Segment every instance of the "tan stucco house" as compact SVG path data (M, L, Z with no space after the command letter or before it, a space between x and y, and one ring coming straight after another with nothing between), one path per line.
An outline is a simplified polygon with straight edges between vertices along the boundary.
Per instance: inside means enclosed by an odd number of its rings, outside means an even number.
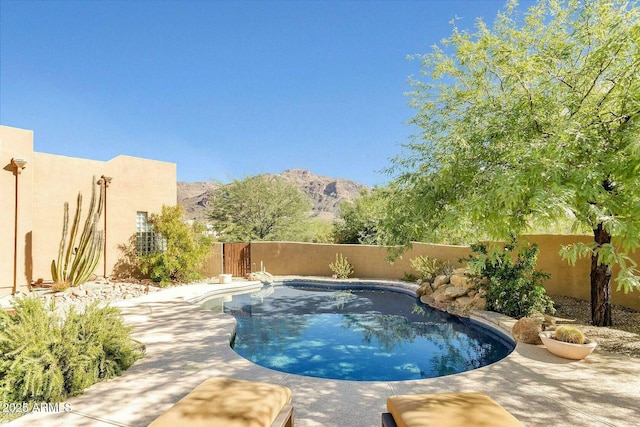
M71 218L75 213L78 191L83 193L83 212L87 211L90 198L92 176L98 179L102 176L113 178L107 189L106 271L108 277L121 254L117 246L127 242L143 224L147 215L160 212L163 205L175 206L177 197L176 164L122 155L105 162L34 152L34 132L0 125L0 243L0 297L14 292L14 280L17 291L27 291L28 285L40 279L47 280L51 279L50 264L57 255L62 232L64 202L69 202ZM99 277L104 273L104 265L102 260L95 271Z

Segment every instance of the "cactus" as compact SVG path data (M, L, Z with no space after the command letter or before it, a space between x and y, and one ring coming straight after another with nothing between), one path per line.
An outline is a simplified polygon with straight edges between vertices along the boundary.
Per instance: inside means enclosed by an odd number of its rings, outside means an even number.
M63 229L59 249L58 260L52 260L51 267L52 278L54 282L54 290L61 290L86 282L95 269L100 259L103 241L103 231L97 229L103 206L103 190L101 186L96 208L96 181L94 176L92 183L92 195L86 220L79 241L76 247L76 238L79 231L82 206L82 194L78 192L76 212L72 224L69 240L67 241L69 222L69 204L65 201L64 208Z
M565 342L569 343L578 344L585 344L586 339L582 331L572 326L563 325L557 327L555 331L554 339Z
M341 254L336 254L336 259L335 263L330 263L329 266L333 273L339 278L345 279L349 277L354 272L353 267L349 263L346 257Z

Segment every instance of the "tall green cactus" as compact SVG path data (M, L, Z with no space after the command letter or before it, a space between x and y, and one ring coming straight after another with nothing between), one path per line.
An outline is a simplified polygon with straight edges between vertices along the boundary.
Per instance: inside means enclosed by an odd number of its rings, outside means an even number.
M79 242L76 247L76 240L79 230L82 207L82 194L78 193L76 210L68 242L67 241L69 221L69 204L65 201L62 237L59 248L58 260L52 260L51 267L52 278L57 289L63 289L69 286L74 286L86 282L97 266L101 253L104 240L103 231L97 229L103 208L104 187L100 187L98 199L96 203L96 190L97 184L94 176L92 182L92 195L88 212Z

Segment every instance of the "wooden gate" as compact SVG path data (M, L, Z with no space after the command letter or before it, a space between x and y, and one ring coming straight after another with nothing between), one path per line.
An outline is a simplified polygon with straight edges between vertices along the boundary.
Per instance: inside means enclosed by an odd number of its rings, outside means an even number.
M244 277L251 273L251 268L250 243L224 243L223 247L223 251L224 273L228 274L232 274L233 277Z

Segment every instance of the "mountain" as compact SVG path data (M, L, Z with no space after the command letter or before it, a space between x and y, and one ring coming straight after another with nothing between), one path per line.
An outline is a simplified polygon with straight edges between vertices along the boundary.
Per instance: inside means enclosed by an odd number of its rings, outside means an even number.
M322 219L332 220L337 214L340 203L353 200L359 196L361 190L368 189L368 186L347 179L333 178L317 175L305 169L290 169L276 175L293 184L310 197L313 203L310 215ZM195 219L205 223L209 204L209 194L221 184L206 182L189 183L185 182L177 182L177 203L183 206L189 219Z

